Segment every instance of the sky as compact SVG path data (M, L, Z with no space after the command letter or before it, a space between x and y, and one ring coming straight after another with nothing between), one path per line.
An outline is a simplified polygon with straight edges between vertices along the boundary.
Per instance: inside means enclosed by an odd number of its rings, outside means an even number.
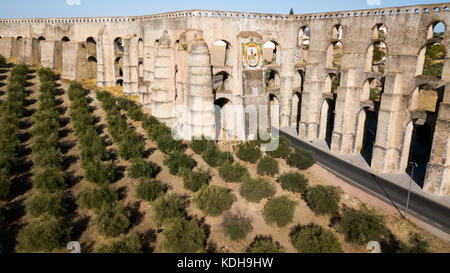
M174 11L192 9L205 9L233 11L288 14L292 7L297 14L358 9L364 9L382 7L400 6L421 4L442 3L447 1L434 0L430 1L424 0L333 0L260 0L223 0L219 1L205 0L167 0L163 1L159 0L0 0L1 5L0 14L0 18L20 18L53 17L90 17L113 16L125 16L146 15Z

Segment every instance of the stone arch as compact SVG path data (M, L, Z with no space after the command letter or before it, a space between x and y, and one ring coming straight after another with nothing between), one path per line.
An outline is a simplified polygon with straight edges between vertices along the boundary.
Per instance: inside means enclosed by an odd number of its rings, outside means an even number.
M433 76L441 79L443 70L445 57L447 56L447 52L445 46L441 42L432 40L427 42L427 43L419 52L417 60L416 76L420 75Z
M378 23L380 24L375 25L372 30L373 31L372 38L374 40L385 40L387 33L387 26L382 23Z
M296 128L297 132L298 132L300 126L301 116L302 95L302 93L301 92L297 92L292 95L291 113L291 127Z
M216 73L213 78L213 89L215 93L219 92L223 92L231 90L230 82L231 76L228 72L224 71L219 71L221 72Z
M264 59L266 64L272 64L281 65L282 61L281 48L278 42L277 42L273 40L268 40L270 41L266 41L263 45L263 51Z
M142 61L139 61L138 66L138 78L143 78L144 76L144 65Z
M38 41L44 41L47 39L43 36L40 36L38 39Z
M303 90L304 80L304 71L302 70L297 70L295 74L294 75L293 80L293 84L294 90L302 92L301 91Z
M343 49L343 45L340 41L331 42L327 50L326 67L331 68L335 68L340 69L341 65Z
M115 70L115 74L116 78L123 77L123 59L122 57L118 57L115 59L114 66Z
M436 21L429 25L428 30L427 37L428 41L430 39L443 39L446 29L446 26L444 22L442 21Z
M266 88L269 89L279 89L280 87L280 76L277 70L273 69L269 69L265 71L265 80Z
M116 56L121 55L123 55L124 52L123 41L121 37L118 37L114 39L114 52Z
M216 131L216 135L219 140L225 139L228 140L228 135L232 136L233 124L233 117L232 104L230 100L222 97L217 99L214 101L215 109Z
M364 82L362 90L360 96L360 101L363 102L367 102L371 101L374 102L378 101L379 102L381 98L381 94L383 91L383 86L382 82L378 79L374 78L369 78Z
M97 75L97 61L96 57L92 56L89 56L87 60L87 77L90 79L96 79Z
M123 86L123 80L122 79L118 79L116 82L116 86Z
M331 147L332 138L332 134L334 129L335 109L336 100L336 96L333 96L333 98L326 98L322 100L322 103L320 115L320 119L319 132L318 139L323 140L325 140L329 147Z
M383 41L379 40L370 44L368 49L367 50L365 67L364 71L367 72L377 72L384 73L384 70L388 53L388 47Z
M138 58L144 58L144 42L142 38L141 37L138 41Z
M326 78L325 81L323 93L327 93L328 94L332 93L336 93L338 88L340 84L340 75L336 75L335 73L329 73Z
M232 50L231 43L225 40L221 39L214 42L212 47L211 50L211 62L213 66L231 66L233 65L232 60L233 62L232 54Z
M341 24L336 24L338 25L333 26L332 31L332 40L342 40L343 34L343 28Z
M65 36L61 38L61 42L65 43L70 42L70 38L66 36Z
M298 33L297 46L301 48L305 45L305 41L309 46L310 35L310 31L308 26L304 26L300 28Z
M280 101L278 97L276 95L272 94L269 93L269 103L270 115L269 113L270 123L271 127L278 128L280 127Z

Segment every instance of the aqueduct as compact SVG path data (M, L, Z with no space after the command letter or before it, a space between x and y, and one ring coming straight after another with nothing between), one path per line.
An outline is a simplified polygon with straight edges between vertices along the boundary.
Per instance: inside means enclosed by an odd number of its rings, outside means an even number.
M280 126L297 128L300 139L309 140L325 139L332 152L342 155L361 153L373 169L381 173L400 173L409 171L409 162L413 161L419 164L418 173L426 191L439 195L450 196L450 60L447 53L450 41L450 16L448 4L415 6L295 15L289 15L193 10L135 17L90 18L6 19L0 19L0 54L28 64L39 64L59 71L63 78L71 80L95 79L99 87L122 85L124 94L138 96L143 107L150 108L154 116L170 125L191 129L197 134L213 136L223 134L222 128L230 129L240 138L247 139L249 118L244 108L248 106L268 106L273 111L279 107ZM191 118L187 118L185 112L177 111L179 105L187 108ZM220 113L216 113L214 105L220 107ZM271 123L277 122L270 113Z

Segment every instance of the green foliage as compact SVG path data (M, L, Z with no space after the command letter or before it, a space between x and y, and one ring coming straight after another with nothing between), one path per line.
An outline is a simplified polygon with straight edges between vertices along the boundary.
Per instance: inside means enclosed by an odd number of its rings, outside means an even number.
M257 171L258 175L262 176L266 175L272 177L279 173L279 166L278 161L269 156L264 156L259 162L257 166Z
M270 254L277 253L283 253L284 251L282 247L278 242L274 242L271 236L263 236L259 235L261 236L256 236L253 241L247 249L246 252L249 253L266 253Z
M213 142L209 140L208 140L203 136L202 135L201 139L197 139L194 137L193 136L191 143L190 141L189 147L197 154L201 155L206 149L209 142Z
M213 167L217 167L222 165L226 163L226 162L233 162L234 160L232 154L227 154L227 152L222 152L217 146L214 142L208 142L206 146L206 148L202 155L203 160L210 166ZM229 160L227 161L227 157L229 157Z
M343 233L347 241L358 244L363 245L367 244L370 241L379 241L383 238L388 234L388 230L385 225L384 216L378 215L364 207L360 210L351 209L349 208L344 210L344 212L339 224L339 232Z
M148 201L153 201L159 197L161 195L167 190L166 186L160 182L156 180L148 178L141 178L138 185L136 189L136 197L143 200Z
M183 175L183 178L184 188L189 190L193 192L195 192L199 191L202 186L208 185L208 182L210 178L210 176L209 172L206 172L200 169L201 170L195 171L185 171Z
M248 176L249 174L247 167L246 167L238 162L233 163L227 162L225 164L219 167L219 175L227 182L233 182L237 183L241 182L241 181L244 176Z
M264 217L267 223L276 223L278 227L284 227L291 223L293 219L295 209L297 202L290 200L288 196L280 196L282 197L273 198L268 201L264 208Z
M197 193L193 198L193 201L199 209L206 214L213 216L217 216L221 215L224 211L228 211L236 200L236 197L227 188L214 185L209 186L203 186Z
M55 80L55 76L53 71L51 69L47 68L42 68L38 71L38 75L41 83L44 82L53 82Z
M306 191L308 187L308 180L303 174L296 172L289 172L280 176L279 180L283 189L291 192L296 193L304 194Z
M287 162L291 167L295 167L299 169L300 170L306 170L313 166L316 162L314 158L313 153L309 151L301 149L302 148L296 148L294 152L290 154L287 160Z
M129 228L130 224L129 217L130 219L130 213L124 207L120 204L114 207L103 207L98 213L94 221L97 227L98 232L103 235L109 237L116 237L125 232Z
M0 68L1 68L5 67L7 63L6 58L2 55L0 55Z
M121 97L117 99L117 103L119 107L120 108L125 110L130 118L135 121L142 121L144 117L144 113L142 111L141 107L133 101L125 97Z
M26 209L29 214L33 217L39 217L46 214L55 217L61 217L65 214L67 210L64 203L64 193L62 192L52 193L44 193L36 195L27 203Z
M185 209L187 208L188 204L186 199L176 194L167 194L160 197L154 201L152 206L153 212L153 221L158 225L162 225L166 224L171 223L172 219L177 218L183 218L186 214Z
M400 243L399 250L398 248L397 253L428 253L429 251L429 246L428 242L424 240L420 234L414 234L409 240L409 245L403 244L405 243Z
M381 48L379 43L378 45L374 45L373 54L373 63L377 63L381 61L386 55L386 51L385 53Z
M267 151L267 154L272 157L275 158L280 158L287 159L291 152L290 144L290 140L286 137L284 136L280 136L278 140L279 143L278 146L277 150L273 151Z
M255 164L261 156L262 154L259 146L257 141L250 141L248 142L242 143L237 146L236 156L240 159L244 161L249 162L253 164Z
M194 159L187 155L183 152L177 151L179 152L174 152L168 155L166 159L164 160L164 164L169 168L170 172L170 174L175 175L182 175L181 171L184 169L191 170L196 166L196 163Z
M129 160L142 157L143 152L144 154L145 146L145 141L140 137L139 136L134 129L128 128L123 134L122 139L119 144L118 151L120 157L125 160Z
M34 220L19 230L17 237L17 241L16 250L19 252L50 252L59 249L64 248L70 240L70 234L71 228L60 219L55 218L48 216L35 220Z
M105 244L103 245L94 252L99 253L143 253L142 235L138 234L131 234L123 239L118 241L113 242L109 244Z
M378 88L372 88L371 87L370 92L369 100L374 101L379 101L380 99L380 90L379 92Z
M248 176L244 177L240 187L240 195L250 202L259 203L262 199L271 197L275 195L276 191L275 185L273 185L270 181L263 178L259 178L253 179Z
M340 243L338 239L332 231L324 229L320 226L314 225L312 224L307 226L298 226L294 228L290 235L292 245L296 248L298 252L303 253L338 253L342 252L342 248Z
M172 223L162 232L162 245L168 252L175 253L197 253L203 251L205 244L206 234L203 228L196 219L189 220L181 217L177 217L172 219Z
M436 43L427 47L425 55L425 59L423 71L422 75L434 76L439 78L442 76L444 61L440 61L445 57L445 53L444 46L438 43Z
M96 209L100 209L103 207L112 207L118 199L118 195L110 187L105 186L103 187L90 187L83 189L77 201L79 206L84 209L89 209L87 210Z
M337 215L339 208L340 197L337 187L331 186L317 185L308 189L306 196L306 201L308 205L316 214L321 215Z
M137 158L133 160L132 159L132 163L127 169L128 176L132 178L139 178L143 177L150 178L155 178L158 173L160 170L159 166L158 166L154 163L146 160L142 158Z
M0 200L6 200L8 197L10 190L11 185L11 181L10 178L5 169L1 169L0 172Z
M252 219L238 212L238 213L234 214L230 212L224 214L222 223L221 225L225 235L234 241L240 241L246 238L247 234L251 232L253 229L252 223Z
M170 134L170 136L165 135L167 136L161 136L156 139L158 149L162 152L166 154L170 154L171 152L178 151L184 151L186 150L186 146L181 141L173 139L173 138Z
M47 169L40 170L35 173L33 180L33 186L42 192L49 192L53 193L64 189L67 185L65 180L67 175L62 171L55 168L45 168Z
M86 180L93 183L97 185L105 185L114 181L115 177L115 167L112 162L104 161L99 161L87 160L81 163L84 168Z

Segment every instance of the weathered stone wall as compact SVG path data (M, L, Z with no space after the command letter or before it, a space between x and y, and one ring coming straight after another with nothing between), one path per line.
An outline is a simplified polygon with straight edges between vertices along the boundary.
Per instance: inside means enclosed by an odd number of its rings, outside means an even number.
M154 115L169 124L180 127L187 126L211 135L211 110L215 101L224 109L229 109L232 120L226 122L238 137L246 138L248 123L244 108L253 105L269 105L275 101L280 105L280 125L297 127L300 137L307 141L327 138L327 114L332 114L334 124L330 139L330 150L337 154L360 153L366 109L377 108L377 130L370 166L380 173L402 173L407 168L412 127L423 115L411 109L413 93L419 85L430 85L441 93L433 137L433 147L428 165L424 188L434 194L450 195L450 156L449 125L450 62L447 54L441 79L421 76L420 64L424 62L423 49L430 41L430 26L440 21L447 27L440 41L448 52L450 19L447 3L404 7L297 15L285 15L193 10L138 17L91 18L17 19L0 19L0 54L28 63L34 63L60 70L64 78L80 80L91 76L89 59L94 53L97 66L96 80L99 87L122 84L125 95L138 95L143 106L152 109ZM271 41L276 45L275 51L264 49L266 61L275 52L274 61L265 63L256 78L243 67L242 44L252 38L262 44ZM385 42L388 52L383 73L371 71L371 49L377 41ZM367 101L368 81L373 79L383 81L383 92L378 107ZM330 66L330 45L341 42L343 50L339 67ZM190 123L181 111L177 111L179 105L196 112L195 124ZM337 74L341 83L335 92L330 91L330 74ZM388 30L382 40L374 36L374 28L381 23ZM226 75L226 83L213 90L213 80L218 75ZM270 70L277 74L275 84L266 86L265 77ZM309 48L304 48L305 26L309 29ZM90 37L96 41L95 52L85 44ZM121 38L123 51L117 52L116 38ZM336 37L336 25L342 26L342 33ZM225 41L226 46L215 46L216 41ZM206 73L204 62L209 62L210 72ZM192 71L202 71L200 75Z

